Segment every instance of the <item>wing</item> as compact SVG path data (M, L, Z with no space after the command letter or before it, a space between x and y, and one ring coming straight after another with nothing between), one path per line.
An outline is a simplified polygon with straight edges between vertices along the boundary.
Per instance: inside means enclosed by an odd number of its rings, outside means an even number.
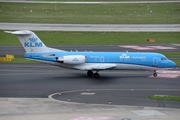
M92 66L92 70L106 70L115 68L117 65L115 64L97 64Z

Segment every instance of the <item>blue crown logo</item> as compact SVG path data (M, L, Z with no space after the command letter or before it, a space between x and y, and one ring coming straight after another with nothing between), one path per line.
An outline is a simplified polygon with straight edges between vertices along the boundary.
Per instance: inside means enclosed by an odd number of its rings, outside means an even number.
M131 57L126 54L121 54L123 55L119 57L122 58L129 58Z
M38 38L32 37L33 38L29 38L30 42L35 42L39 39Z
M78 62L79 60L76 58L73 59L74 62Z

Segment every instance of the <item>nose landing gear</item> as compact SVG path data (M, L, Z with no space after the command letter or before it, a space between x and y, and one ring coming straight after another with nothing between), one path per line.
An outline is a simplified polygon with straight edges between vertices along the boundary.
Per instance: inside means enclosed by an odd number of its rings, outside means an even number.
M157 74L156 69L153 74L154 77L157 77Z

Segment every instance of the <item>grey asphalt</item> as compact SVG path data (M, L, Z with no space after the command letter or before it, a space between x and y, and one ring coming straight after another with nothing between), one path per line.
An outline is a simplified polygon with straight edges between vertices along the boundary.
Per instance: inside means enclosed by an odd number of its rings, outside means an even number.
M132 71L133 72L125 71L106 71L100 72L100 79L96 79L87 77L86 71L81 71L69 70L53 66L46 65L42 64L38 65L4 64L0 64L0 97L6 97L13 98L11 97L20 98L47 98L48 95L59 92L65 92L60 96L56 94L52 97L59 100L66 101L69 97L71 100L71 102L101 104L108 104L110 100L113 105L121 105L144 106L159 107L176 108L180 108L179 102L161 101L150 100L144 98L145 96L156 95L176 95L180 96L180 83L179 78L172 79L166 78L148 78L153 72L140 71L142 72ZM95 95L81 95L82 92L89 93L95 93Z
M41 24L23 23L0 23L0 30L31 30L56 31L86 31L109 32L179 32L180 30L180 24L138 24L140 25L134 24L97 24Z

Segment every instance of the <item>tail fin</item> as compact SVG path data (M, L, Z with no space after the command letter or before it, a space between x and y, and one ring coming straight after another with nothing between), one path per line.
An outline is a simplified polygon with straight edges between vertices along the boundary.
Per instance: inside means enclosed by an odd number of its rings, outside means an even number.
M18 38L24 48L27 53L34 53L45 52L49 52L49 50L46 46L38 37L34 32L26 30L23 30L19 31L15 31L13 32L9 31L5 31L6 33L10 33L16 35L17 35Z

